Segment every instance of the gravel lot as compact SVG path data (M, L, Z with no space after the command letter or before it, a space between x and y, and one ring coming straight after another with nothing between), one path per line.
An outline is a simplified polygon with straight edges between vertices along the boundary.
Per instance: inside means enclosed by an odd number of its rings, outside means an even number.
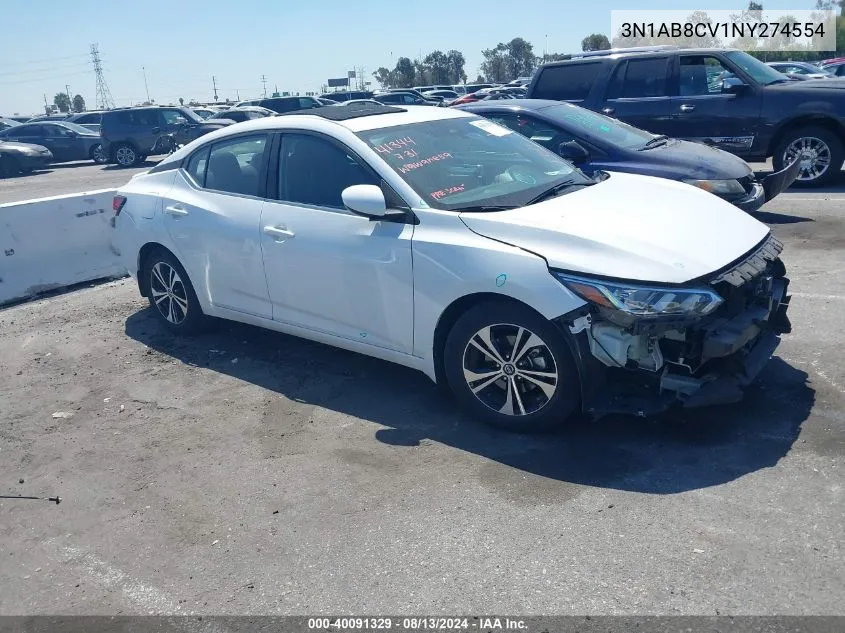
M518 614L845 614L845 559L842 548L845 463L845 187L837 190L787 193L760 214L783 242L794 296L790 313L794 327L743 404L649 420L612 416L550 436L526 437L491 431L462 417L423 375L389 364L247 326L222 323L195 339L175 339L160 329L131 281L114 282L0 310L0 493L63 497L59 506L43 501L0 500L0 614L107 614L192 613L258 614L491 612Z

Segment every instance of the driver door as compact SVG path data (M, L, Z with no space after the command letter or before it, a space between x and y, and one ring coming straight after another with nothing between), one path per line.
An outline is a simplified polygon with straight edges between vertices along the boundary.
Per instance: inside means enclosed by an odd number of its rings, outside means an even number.
M335 140L316 134L284 133L271 169L275 169L276 199L267 201L262 210L260 239L274 320L399 352L411 353L413 348L413 278L411 252L414 225L390 221L374 221L345 209L340 195L344 188L356 184L381 184L381 180L373 170L350 150Z

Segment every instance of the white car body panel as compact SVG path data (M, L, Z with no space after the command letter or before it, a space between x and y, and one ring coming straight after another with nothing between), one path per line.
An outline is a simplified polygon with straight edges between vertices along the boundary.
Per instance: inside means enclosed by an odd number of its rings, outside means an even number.
M661 283L684 283L720 269L748 252L769 234L768 227L730 204L709 193L686 184L652 177L613 173L610 178L595 185L530 206L502 212L479 214L461 214L462 219L470 229L482 235L527 249L545 258L551 267L581 274Z
M519 210L472 214L434 210L354 132L440 118L477 117L462 111L421 106L403 112L356 118L336 123L308 113L252 120L206 134L163 160L161 166L181 161L199 147L215 140L253 131L309 130L330 135L357 153L410 205L419 221L417 225L372 220L348 212L198 189L181 168L137 175L117 193L127 196L127 204L115 220L115 245L131 275L138 272L140 250L145 244L158 243L175 254L187 271L204 313L291 334L412 367L435 379L435 331L444 311L461 298L481 293L505 296L529 306L549 320L567 313L585 304L549 273L549 266L593 274L656 282L681 283L723 267L762 241L769 229L732 206L694 187L661 179L616 174L604 182ZM267 234L265 226L293 233L289 237ZM180 205L188 214L167 214L166 207Z

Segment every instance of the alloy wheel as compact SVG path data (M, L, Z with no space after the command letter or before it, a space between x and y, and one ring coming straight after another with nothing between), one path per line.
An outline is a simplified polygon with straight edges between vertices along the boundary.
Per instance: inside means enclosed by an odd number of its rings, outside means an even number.
M136 160L136 154L133 148L126 146L122 146L116 149L115 158L117 163L123 166L130 166L134 164Z
M524 327L511 324L493 324L480 329L469 339L463 354L463 375L470 390L478 400L491 409L507 416L523 416L535 413L548 404L557 390L559 378L557 364L549 346L535 333Z
M827 171L831 163L831 151L829 147L822 139L815 137L800 137L791 142L784 151L783 162L787 166L797 159L801 164L797 180L805 182L815 181Z
M156 307L162 316L169 322L175 325L179 325L184 322L188 314L189 303L185 286L178 272L168 263L160 261L151 268L150 287L152 297Z
M99 144L93 147L92 154L92 158L96 164L103 164L107 162L107 157L102 147L103 146Z

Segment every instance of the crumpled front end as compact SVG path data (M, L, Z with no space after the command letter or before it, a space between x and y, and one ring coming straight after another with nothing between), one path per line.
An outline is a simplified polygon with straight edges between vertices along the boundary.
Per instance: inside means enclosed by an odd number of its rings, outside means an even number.
M731 403L741 400L745 387L756 378L780 342L780 335L792 330L787 313L790 298L785 268L779 257L783 245L770 236L765 242L738 262L704 280L709 288L724 300L717 309L703 317L641 318L596 305L588 305L579 312L562 317L559 323L573 334L582 370L583 402L585 410L598 415L615 412L645 415L657 413L677 404L689 408Z

